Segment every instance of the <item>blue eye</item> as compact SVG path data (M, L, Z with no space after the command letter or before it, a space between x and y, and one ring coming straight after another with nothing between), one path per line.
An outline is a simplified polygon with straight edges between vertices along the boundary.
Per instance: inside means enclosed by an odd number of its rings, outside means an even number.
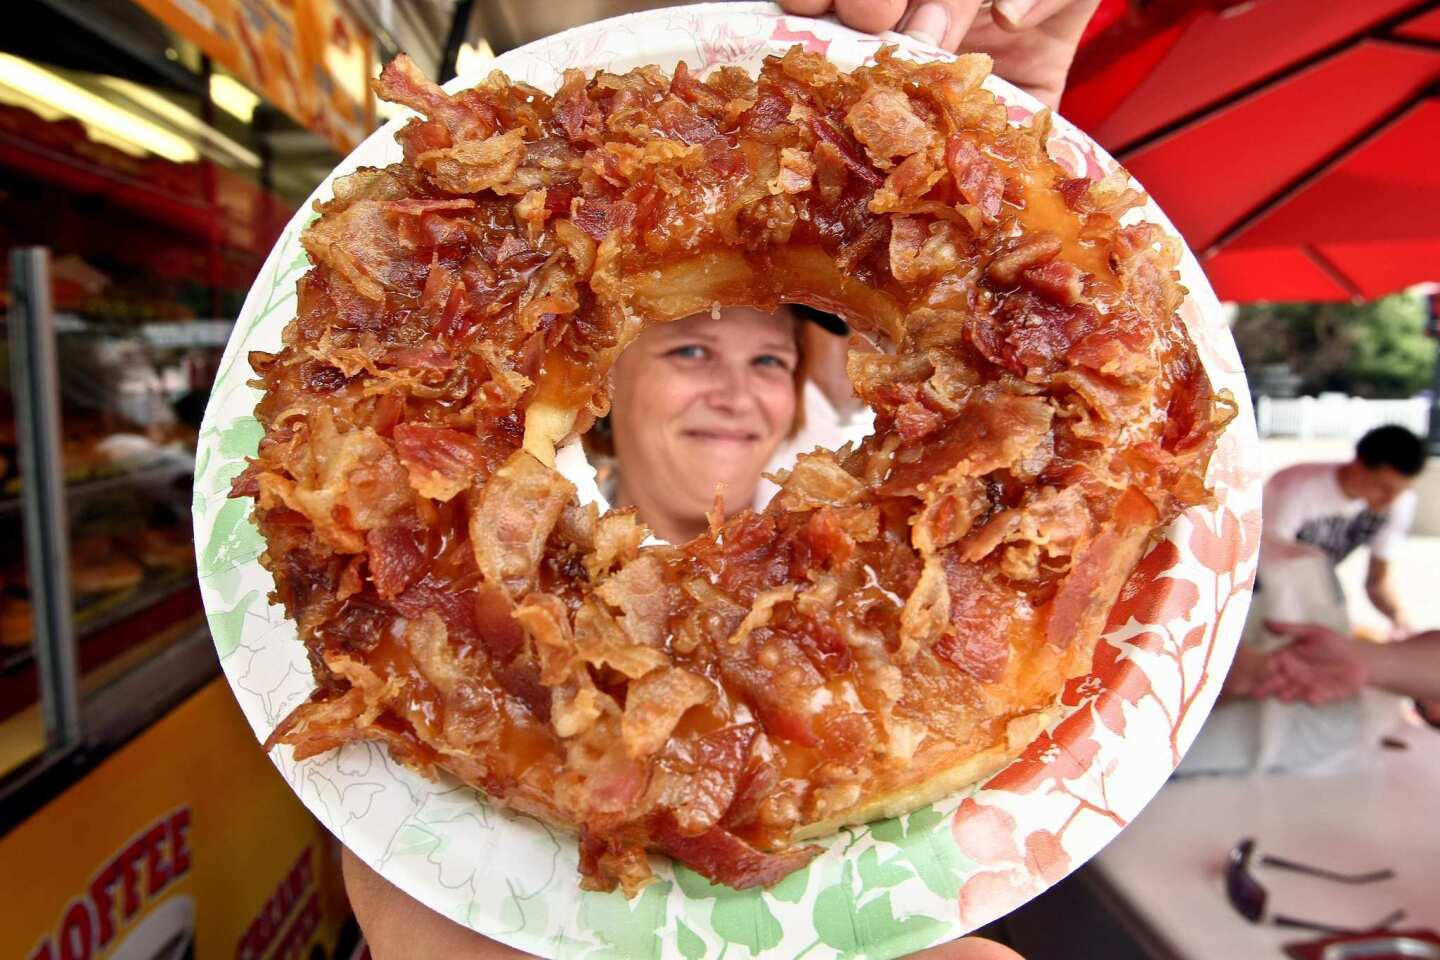
M704 359L708 353L705 347L699 344L685 344L673 348L665 354L668 357L673 357L681 359Z
M772 354L765 354L755 358L753 362L759 366L785 370L790 370L790 364L785 358Z

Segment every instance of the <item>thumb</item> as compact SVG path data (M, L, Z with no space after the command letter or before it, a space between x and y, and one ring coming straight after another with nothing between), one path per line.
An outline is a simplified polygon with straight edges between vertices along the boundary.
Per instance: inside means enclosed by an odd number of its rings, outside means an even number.
M1048 21L1059 13L1064 12L1064 24L1067 31L1075 26L1081 31L1099 5L1100 0L994 0L992 16L997 25L1006 31L1018 31L1033 28Z
M818 17L827 12L831 6L831 0L778 0L779 5L787 13L803 16Z
M995 942L976 937L966 938L909 955L908 960L1025 960L1021 956L1010 949Z
M909 10L896 29L914 39L952 52L956 50L973 23L983 0L912 0Z
M842 23L858 31L870 33L878 33L894 28L904 14L906 5L905 0L835 0L835 14Z

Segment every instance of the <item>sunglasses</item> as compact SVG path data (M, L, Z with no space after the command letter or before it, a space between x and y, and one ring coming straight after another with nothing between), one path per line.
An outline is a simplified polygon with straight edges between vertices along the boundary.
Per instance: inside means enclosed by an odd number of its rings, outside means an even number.
M1267 891L1251 872L1251 862L1256 859L1254 838L1244 838L1230 852L1225 877L1227 897L1234 908L1251 923L1266 923ZM1340 883L1356 885L1373 883L1394 878L1394 870L1385 869L1355 874L1347 874L1308 865L1262 853L1257 861L1264 866L1287 870ZM1406 916L1404 910L1396 910L1369 928L1358 930L1277 914L1268 915L1268 922L1278 926L1304 929L1333 934L1357 934L1386 929Z

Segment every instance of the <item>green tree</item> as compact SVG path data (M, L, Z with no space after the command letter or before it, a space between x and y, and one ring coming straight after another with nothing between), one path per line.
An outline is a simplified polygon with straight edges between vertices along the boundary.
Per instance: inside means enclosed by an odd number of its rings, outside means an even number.
M1233 329L1236 341L1248 369L1254 370L1263 365L1284 363L1301 377L1301 392L1339 391L1355 395L1382 398L1407 398L1431 386L1437 343L1425 333L1426 304L1421 296L1399 294L1366 303L1260 303L1241 306Z
M1351 392L1364 396L1385 397L1410 397L1431 385L1436 357L1436 342L1425 334L1426 312L1424 300L1418 296L1396 295L1375 302L1369 311L1359 315L1347 329L1352 343L1352 350L1345 372L1351 384Z

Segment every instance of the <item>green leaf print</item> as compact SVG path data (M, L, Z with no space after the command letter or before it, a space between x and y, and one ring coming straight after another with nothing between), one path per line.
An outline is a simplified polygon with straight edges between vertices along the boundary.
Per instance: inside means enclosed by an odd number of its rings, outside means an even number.
M264 430L253 416L243 416L225 425L204 439L196 468L197 492L204 490L209 497L228 497L232 480L245 468L245 458L255 456Z
M677 946L685 960L699 960L704 957L706 948L703 939L693 931L682 921L677 921Z
M894 819L872 825L870 832L875 839L900 846L899 856L888 859L887 864L907 863L935 895L948 899L957 896L965 871L965 863L950 831L942 826L949 819L932 806L913 812L903 821Z
M882 889L892 887L907 880L913 875L911 871L899 863L905 859L903 853L881 864L878 848L872 847L862 853L858 861L858 869L864 886L868 889Z
M214 570L206 579L217 606L231 607L240 602L241 592L250 581L245 566ZM256 603L254 609L258 616L265 617L266 602Z
M282 277L287 279L293 278L295 274L301 273L309 269L310 261L307 253L302 245L297 242L295 252L283 272Z
M812 917L815 929L821 941L845 955L851 955L857 952L861 943L856 921L855 898L852 890L853 868L851 863L847 862L843 866L840 882L820 892L816 899Z
M263 429L255 417L243 417L235 420L220 431L217 446L222 457L227 461L242 460L246 457L256 456L259 442L263 435Z
M394 836L385 856L386 861L399 857L418 856L428 858L440 848L442 838L437 834L420 826L406 825L400 828Z
M690 899L715 898L710 918L711 926L720 937L729 943L745 947L754 955L777 946L783 938L783 930L766 901L767 892L757 888L741 891L711 881L683 865L676 864L673 872L682 890ZM797 891L793 878L787 878L788 888L782 892L795 903L803 895L806 881L802 875ZM773 895L782 891L778 888L767 893Z
M538 891L523 897L517 892L513 883L507 880L509 895L501 905L498 916L503 928L498 932L513 933L528 929L533 930L544 929L547 915L547 903L542 891ZM471 918L464 922L474 928L473 920L483 918L485 914L480 904L476 903L470 907Z
M250 518L250 500L228 500L217 512L200 559L200 576L205 577L218 570L227 569L252 560L260 554L263 548L260 536Z
M890 892L886 891L860 908L856 920L862 942L866 949L883 948L883 956L903 956L930 945L948 930L948 925L942 921L927 917L915 916L899 919L895 918Z
M874 839L889 843L899 843L904 835L904 829L900 819L896 818L870 824L870 834Z
M791 874L768 890L769 895L778 901L790 903L799 903L803 898L808 886L812 868L808 866Z
M212 611L206 614L220 661L225 660L239 647L243 632L244 620L250 609L258 600L259 592L252 590L245 596L229 611Z
M674 866L674 876L680 887L687 897L694 899L717 897L730 888L715 884L691 869L677 862Z
M866 956L878 948L877 956L903 956L929 945L942 936L949 929L946 923L932 918L917 916L900 919L895 917L890 891L885 891L858 908L852 882L854 877L851 864L846 862L839 883L822 891L816 900L813 916L815 929L821 941L846 957Z
M607 893L586 893L581 900L580 913L581 924L594 932L607 945L586 955L593 960L641 960L658 957L660 953L660 934L666 921L666 899L673 885L667 882L656 882L647 887L633 903L618 891Z
M777 946L783 938L783 930L766 903L760 887L742 891L730 891L718 898L712 911L711 924L716 933L728 942L745 946L753 956Z

